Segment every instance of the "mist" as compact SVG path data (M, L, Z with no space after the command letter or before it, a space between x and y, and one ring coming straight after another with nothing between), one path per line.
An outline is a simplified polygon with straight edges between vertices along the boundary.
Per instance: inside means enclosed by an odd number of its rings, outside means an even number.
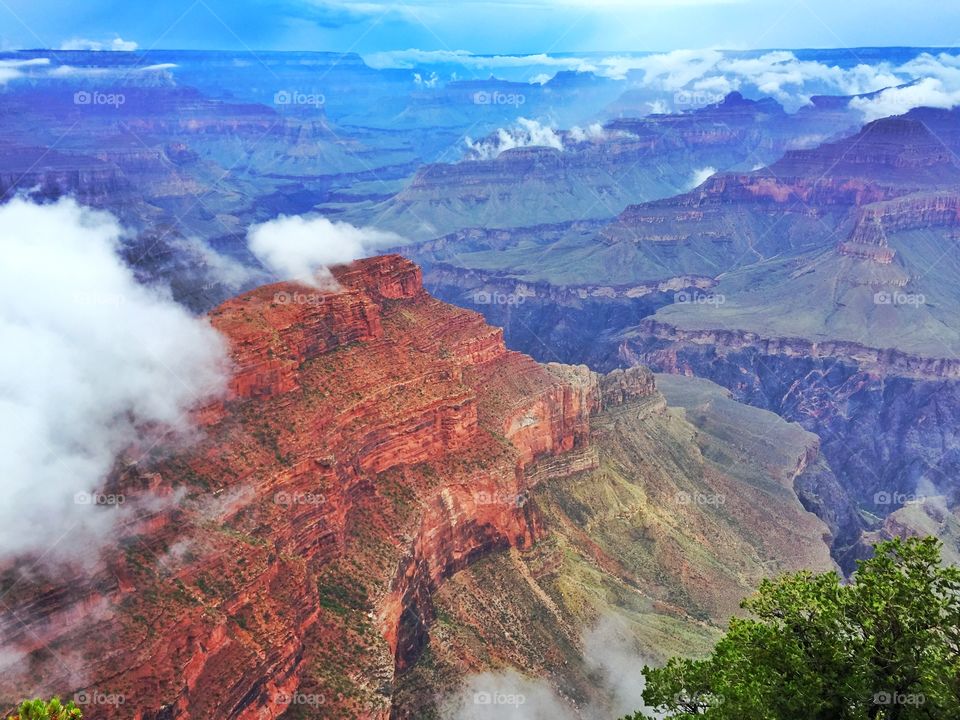
M148 425L162 438L190 432L189 409L220 394L225 386L227 366L224 342L205 320L194 317L172 300L168 291L141 285L116 254L125 231L112 214L83 207L68 198L43 206L18 197L0 208L0 346L0 424L5 428L0 444L0 475L5 497L0 513L0 557L36 552L50 558L73 558L80 552L92 554L130 508L121 497L103 495L99 491L118 454L142 437Z
M323 217L312 217L279 215L275 220L251 226L248 232L248 244L251 251L263 265L279 277L326 289L336 289L337 285L328 269L330 265L341 264L376 254L384 248L404 244L404 239L395 233L371 228L360 228L345 222L331 221Z

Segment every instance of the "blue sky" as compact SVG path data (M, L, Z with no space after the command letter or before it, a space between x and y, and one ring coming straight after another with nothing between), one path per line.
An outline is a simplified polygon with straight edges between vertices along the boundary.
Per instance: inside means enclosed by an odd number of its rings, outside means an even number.
M410 0L406 2L327 0L177 0L138 2L127 0L0 0L0 48L60 47L64 44L109 43L117 38L136 43L141 49L164 48L357 51L362 53L411 48L430 50L467 50L477 53L514 53L663 50L700 47L751 48L849 47L899 45L952 47L960 43L960 3L941 0L597 0Z

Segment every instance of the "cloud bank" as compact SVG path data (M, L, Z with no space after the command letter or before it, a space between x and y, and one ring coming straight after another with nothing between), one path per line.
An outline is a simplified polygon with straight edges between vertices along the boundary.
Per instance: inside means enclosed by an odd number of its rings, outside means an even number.
M626 620L609 614L582 634L583 659L598 692L598 701L577 713L569 699L564 697L547 681L525 676L514 670L478 673L469 677L460 692L448 699L441 715L446 720L574 720L585 717L620 717L645 708L642 695L645 685L643 670L648 663L637 647L633 632Z
M0 557L32 552L73 559L79 547L92 552L123 514L122 506L100 503L97 495L118 454L140 438L147 427L164 432L189 430L188 410L223 391L227 365L222 338L203 320L192 317L164 292L141 286L116 254L123 230L111 214L82 207L70 199L43 206L18 198L0 207L0 342L5 351L0 356L0 477L5 499L0 509Z
M47 66L51 63L48 58L37 58L28 60L0 60L0 86L11 80L19 78L25 75L24 71Z
M137 42L124 40L118 36L114 38L106 41L93 40L84 38L72 38L62 43L60 49L64 51L114 51L127 52L134 51L139 47Z
M562 151L564 147L563 139L559 133L551 127L542 124L536 120L520 117L515 126L508 128L500 128L489 138L475 142L468 137L464 140L469 150L471 159L484 160L494 159L506 150L522 147L542 146L549 147Z
M708 104L735 90L748 94L771 96L792 111L808 103L813 95L855 96L885 91L876 100L858 99L852 105L870 119L893 113L901 113L922 105L953 107L960 103L960 55L922 53L902 64L886 61L842 66L817 60L801 59L794 52L778 50L753 55L727 52L714 49L678 50L662 53L555 57L548 55L482 56L463 51L425 51L413 49L364 56L373 67L414 69L428 66L456 64L478 71L500 70L504 73L526 70L532 84L548 85L552 73L565 70L593 73L600 77L628 81L629 87L670 96L683 90L686 97L710 99L696 104ZM650 96L649 102L659 111L687 109L667 104L663 97Z
M327 266L345 263L374 254L383 248L405 244L404 238L394 233L370 228L360 228L345 222L331 221L326 218L281 215L275 219L252 227L248 230L248 244L251 251L265 267L280 277L319 287L332 288L336 286Z
M713 175L717 173L717 169L711 166L707 166L693 171L688 188L691 190L701 185Z

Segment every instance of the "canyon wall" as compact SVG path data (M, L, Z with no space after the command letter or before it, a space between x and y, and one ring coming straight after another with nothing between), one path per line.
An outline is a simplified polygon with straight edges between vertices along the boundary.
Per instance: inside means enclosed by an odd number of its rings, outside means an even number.
M210 314L211 322L228 340L234 365L228 398L198 413L203 433L188 449L154 448L139 462L134 448L107 484L133 511L116 541L119 551L105 551L93 575L68 568L19 581L30 559L6 567L2 577L10 609L0 623L3 647L24 660L2 685L6 701L47 687L63 694L122 697L124 703L98 705L95 717L163 720L220 717L258 720L317 709L292 707L309 697L325 717L388 717L393 678L416 662L427 644L433 617L432 597L445 580L495 549L532 547L545 532L538 510L524 499L545 474L528 477L527 469L539 461L587 450L591 415L601 408L599 379L585 367L543 366L504 347L502 332L485 324L478 314L444 305L423 291L419 268L398 256L384 256L334 270L336 292L285 283L260 288L225 303Z
M835 558L847 572L853 570L855 558L867 552L864 533L879 528L881 520L912 499L942 494L956 502L955 478L960 469L955 430L960 419L960 385L956 360L916 357L895 351L881 351L845 343L819 343L787 338L774 339L751 337L744 333L720 331L684 331L647 320L643 331L620 344L622 362L646 364L660 371L708 378L732 391L737 400L770 410L820 436L822 452L832 471L832 477L812 471L798 477L796 488L804 504L830 525Z

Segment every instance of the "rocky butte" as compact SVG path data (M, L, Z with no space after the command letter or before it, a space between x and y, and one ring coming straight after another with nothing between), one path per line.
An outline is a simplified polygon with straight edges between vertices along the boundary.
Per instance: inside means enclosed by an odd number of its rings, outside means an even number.
M210 313L210 321L228 339L235 366L227 399L197 412L203 434L186 449L157 448L144 463L121 457L107 487L134 502L150 497L154 510L124 524L114 548L103 553L97 572L31 570L27 557L3 569L0 641L16 662L3 669L2 701L48 691L124 700L99 703L91 717L123 720L428 717L437 689L452 690L469 671L510 664L540 675L561 667L586 706L591 688L579 649L578 627L599 615L604 598L619 598L638 621L635 632L661 648L682 624L685 650L706 647L714 635L704 620L722 621L764 573L767 563L829 567L825 526L803 510L790 487L794 477L817 463L817 439L793 426L761 417L778 453L722 506L670 499L698 497L698 486L736 487L737 476L700 454L707 439L668 409L649 372L640 367L600 377L583 366L543 365L505 347L501 330L485 324L479 314L444 304L423 291L420 268L394 254L335 268L336 292L285 283L265 286L229 300ZM477 612L451 627L448 620L472 600L436 608L436 598L452 578L487 558L509 558L512 590L476 589L468 595L515 617L535 608L545 645L568 648L563 658L522 645L520 635L503 636ZM557 593L554 582L610 588L594 597ZM462 649L460 641L493 632L481 648ZM700 415L726 399L691 400ZM745 456L735 466L757 469ZM604 498L596 509L578 505ZM550 551L561 541L570 551Z

